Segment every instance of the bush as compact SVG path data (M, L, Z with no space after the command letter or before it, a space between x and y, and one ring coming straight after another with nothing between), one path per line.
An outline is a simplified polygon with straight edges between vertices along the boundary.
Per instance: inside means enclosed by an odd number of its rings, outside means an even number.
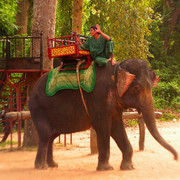
M154 104L155 108L161 109L166 108L174 108L176 110L180 110L180 89L178 83L176 81L173 81L169 82L159 82L157 87L153 89Z
M174 115L170 113L164 113L160 120L163 121L170 121L174 119L175 117L175 119L178 118Z
M180 112L180 96L178 96L178 97L173 99L171 105L172 103L172 108L178 112Z

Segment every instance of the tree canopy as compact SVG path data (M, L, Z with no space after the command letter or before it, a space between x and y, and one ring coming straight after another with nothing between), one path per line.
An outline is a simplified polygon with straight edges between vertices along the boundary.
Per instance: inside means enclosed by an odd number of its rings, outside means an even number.
M15 30L17 30L17 26L15 25L16 19L17 5L16 0L1 0L0 3L0 36L7 35L14 35Z

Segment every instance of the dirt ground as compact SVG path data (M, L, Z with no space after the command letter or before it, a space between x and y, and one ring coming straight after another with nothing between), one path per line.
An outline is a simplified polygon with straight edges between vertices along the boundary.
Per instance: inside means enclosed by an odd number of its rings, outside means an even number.
M34 169L34 162L36 154L36 151L18 150L8 151L10 150L0 150L0 179L13 180L52 180L61 180L65 179L82 180L129 180L135 180L168 179L168 180L175 179L180 179L180 161L174 161L172 155L155 141L146 129L145 150L140 152L138 149L139 131L137 126L132 128L126 128L130 140L134 150L133 161L135 169L130 171L124 171L120 170L121 154L114 141L111 138L111 151L110 162L114 169L114 170L103 172L96 171L98 155L90 155L90 150L89 146L90 142L90 132L88 131L73 134L73 145L68 144L66 148L57 143L58 139L54 144L54 157L59 166L59 167L54 169L40 170ZM172 122L158 122L158 127L161 134L179 153L180 151L180 121ZM68 134L67 141L68 141L69 135Z

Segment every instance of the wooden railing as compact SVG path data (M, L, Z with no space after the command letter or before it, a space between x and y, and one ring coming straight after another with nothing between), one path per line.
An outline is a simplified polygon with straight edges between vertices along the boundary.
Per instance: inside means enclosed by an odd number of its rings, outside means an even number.
M142 114L138 114L138 112L124 112L123 115L123 120L127 120L128 119L133 120L133 119L138 121L140 135L139 136L139 149L140 151L144 150L145 134L145 128L144 121L142 117ZM12 140L12 122L15 121L19 121L31 119L31 116L29 111L21 111L19 112L12 112L6 113L4 117L4 121L9 121L11 125L11 142ZM90 144L91 154L94 154L98 152L97 147L97 139L93 137L96 137L95 130L91 128L90 140ZM162 113L160 112L154 112L155 114L155 118L158 119L162 117ZM64 145L66 145L66 135L64 135ZM21 129L19 129L18 132L18 136L22 136L19 134L21 133ZM71 145L72 143L72 135L71 133L70 137ZM12 141L11 143L11 149L12 147ZM20 143L17 144L20 145ZM19 137L18 139L20 139Z
M2 69L7 70L11 68L10 63L11 61L15 62L15 60L21 60L23 61L25 59L30 62L35 60L37 62L38 60L39 64L39 69L42 69L43 59L42 37L42 32L40 35L40 36L35 37L29 36L24 37L20 36L9 37L1 38L0 36L0 69ZM35 56L34 51L35 48L39 48L35 51L38 52ZM21 69L26 69L25 67Z

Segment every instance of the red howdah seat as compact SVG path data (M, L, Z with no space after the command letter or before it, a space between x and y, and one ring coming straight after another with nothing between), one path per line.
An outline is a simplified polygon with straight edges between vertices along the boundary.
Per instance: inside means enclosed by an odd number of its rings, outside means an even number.
M77 34L76 33L72 33L72 35L65 36L54 38L47 38L48 46L48 55L50 59L53 58L59 58L63 61L61 61L60 69L61 71L66 70L73 70L76 68L63 68L64 66L69 65L77 64L77 61L82 59L86 61L83 64L79 69L87 69L92 61L89 51L80 49L78 44L77 39ZM82 35L79 35L78 36L80 36L80 40L81 40L83 44L85 42L87 37Z

